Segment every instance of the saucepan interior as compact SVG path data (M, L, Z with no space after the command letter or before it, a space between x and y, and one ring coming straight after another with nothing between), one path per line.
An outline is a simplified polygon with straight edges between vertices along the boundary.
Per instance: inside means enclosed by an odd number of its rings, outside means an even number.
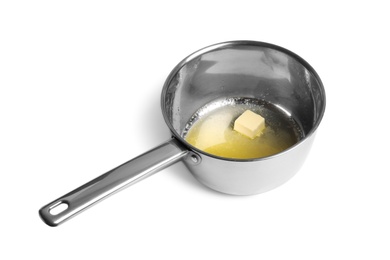
M188 124L199 109L209 104L222 103L226 100L259 100L272 104L294 120L299 126L301 133L301 140L313 133L321 121L325 107L325 96L323 86L317 74L309 64L297 55L281 47L266 43L249 41L233 41L214 45L201 50L189 56L176 66L165 82L162 93L162 110L165 120L175 137L193 149L202 152L184 141L184 137Z

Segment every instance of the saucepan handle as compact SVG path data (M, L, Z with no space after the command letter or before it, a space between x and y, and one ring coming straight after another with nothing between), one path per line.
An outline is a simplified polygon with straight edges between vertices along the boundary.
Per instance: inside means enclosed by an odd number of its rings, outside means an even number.
M187 155L189 151L174 138L147 152L117 167L61 197L43 207L39 210L39 214L43 221L50 226L56 226L60 224L111 195L173 164L177 162Z

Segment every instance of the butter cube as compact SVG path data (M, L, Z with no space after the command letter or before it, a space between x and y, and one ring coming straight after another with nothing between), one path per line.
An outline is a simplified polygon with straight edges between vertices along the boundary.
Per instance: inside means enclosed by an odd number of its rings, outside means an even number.
M236 119L234 123L234 130L252 139L253 139L257 136L260 136L265 127L265 119L261 116L249 110L246 110L243 114Z

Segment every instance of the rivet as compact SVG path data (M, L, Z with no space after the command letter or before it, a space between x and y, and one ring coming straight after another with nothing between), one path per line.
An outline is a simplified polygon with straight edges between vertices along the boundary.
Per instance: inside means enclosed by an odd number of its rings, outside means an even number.
M201 157L198 155L194 153L190 153L189 158L190 162L195 165L199 164L201 161Z

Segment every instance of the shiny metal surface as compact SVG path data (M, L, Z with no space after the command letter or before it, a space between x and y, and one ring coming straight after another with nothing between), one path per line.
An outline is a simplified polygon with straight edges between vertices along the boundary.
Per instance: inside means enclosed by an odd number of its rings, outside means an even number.
M183 160L189 170L200 182L213 189L225 193L237 195L247 195L261 193L277 187L287 181L297 172L304 161L313 141L315 132L322 119L325 109L325 92L319 76L309 64L297 55L281 47L266 43L249 41L234 41L214 45L203 49L189 56L176 66L165 83L162 93L162 108L164 117L167 124L176 138L186 145L202 159L202 163L195 165L189 160ZM187 124L197 112L199 108L223 98L227 100L236 97L263 100L277 107L299 124L303 137L296 145L278 154L269 157L246 160L224 158L205 153L187 143L184 139Z
M250 41L234 41L209 46L190 55L177 65L169 75L163 87L161 98L161 107L164 118L173 135L172 139L150 151L110 171L41 208L39 213L44 222L51 226L56 226L112 194L172 164L182 160L194 177L206 186L224 193L238 195L252 195L270 190L289 180L299 169L305 160L315 136L315 132L321 121L325 110L325 92L319 77L311 66L297 55L283 48L266 43ZM241 99L256 100L272 104L299 125L301 138L297 144L282 152L268 157L244 160L224 158L205 153L187 143L184 138L188 126L198 110L208 104L224 105ZM53 213L59 206L66 206L58 213Z
M51 226L56 226L72 217L98 202L119 191L139 181L144 179L161 170L175 163L187 155L188 150L181 145L174 138L165 143L127 162L108 172L50 203L40 209L39 214L44 222ZM65 209L57 214L53 214L52 210L65 203Z
M253 195L269 191L283 184L293 177L298 171L304 162L314 139L314 135L310 135L306 140L288 151L277 155L265 158L261 160L249 160L245 161L231 160L222 160L214 156L209 156L201 153L202 163L195 166L189 159L184 160L185 164L194 177L200 182L211 189L224 193L234 195Z
M319 77L311 66L298 56L287 50L277 46L261 42L245 41L236 41L213 45L194 53L177 65L168 78L165 84L162 95L162 107L166 122L176 136L180 138L182 131L192 115L201 107L219 98L243 97L260 99L281 107L302 125L305 135L315 131L321 120L325 107L325 92Z

